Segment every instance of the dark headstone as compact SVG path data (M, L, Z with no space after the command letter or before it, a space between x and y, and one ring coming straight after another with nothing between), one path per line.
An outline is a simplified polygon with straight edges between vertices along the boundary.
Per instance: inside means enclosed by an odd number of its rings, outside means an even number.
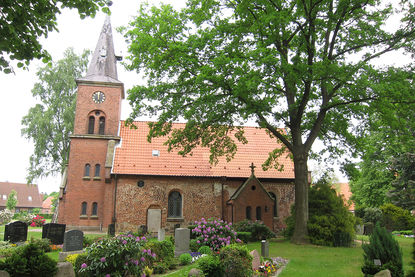
M26 241L27 239L28 225L24 222L20 221L16 221L5 225L4 240L6 241L10 241L11 243L22 242Z
M43 225L42 230L42 238L46 238L50 240L52 244L56 245L60 245L64 243L64 236L66 228L66 224L48 223Z
M138 228L138 233L141 235L143 235L147 233L148 229L147 230L147 225L140 225L139 230Z
M269 257L269 242L265 240L262 240L261 243L261 256L267 258Z
M79 230L71 230L66 232L65 233L64 237L63 252L83 250L83 232Z
M108 227L108 235L111 236L115 236L115 224L109 224Z

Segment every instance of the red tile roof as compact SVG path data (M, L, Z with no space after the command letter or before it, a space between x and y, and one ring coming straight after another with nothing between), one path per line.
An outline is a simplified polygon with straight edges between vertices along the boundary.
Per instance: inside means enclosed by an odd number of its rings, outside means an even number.
M46 198L42 203L42 208L45 209L50 209L52 204L52 201L54 197L52 196L50 196Z
M17 198L18 202L16 208L42 208L42 200L37 185L33 184L12 183L8 182L0 182L0 206L5 207L7 202L7 198L13 189L17 192Z
M338 194L343 196L344 199L347 205L349 203L349 199L350 200L350 203L349 210L352 211L356 208L355 207L354 203L350 199L351 198L352 194L351 189L350 191L349 183L338 183L337 185L339 189L339 190Z
M248 178L251 174L251 170L250 166L252 161L256 167L255 172L256 177L261 178L271 178L294 179L294 168L293 163L289 156L284 154L277 160L284 165L284 171L279 171L275 169L270 169L266 171L262 170L261 166L267 158L269 153L280 145L266 133L264 129L253 127L244 127L245 135L248 141L247 145L236 141L238 149L234 157L230 162L226 162L225 157L220 157L218 165L213 165L209 163L210 150L207 148L198 147L193 150L193 155L182 156L173 151L169 153L165 145L166 137L154 138L150 144L147 140L148 129L148 122L133 122L138 129L134 129L124 126L124 121L121 121L120 133L121 141L121 146L117 146L113 166L113 174L151 175L180 176L215 177L237 177ZM158 157L152 156L152 150L158 150L160 154ZM184 124L177 123L173 128L184 128Z

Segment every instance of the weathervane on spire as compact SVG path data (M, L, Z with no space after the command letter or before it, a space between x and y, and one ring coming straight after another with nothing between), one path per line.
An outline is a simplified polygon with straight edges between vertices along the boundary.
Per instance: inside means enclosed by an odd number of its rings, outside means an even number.
M254 170L256 167L256 165L255 167L253 162L252 162L250 167L251 169L251 175L254 175Z

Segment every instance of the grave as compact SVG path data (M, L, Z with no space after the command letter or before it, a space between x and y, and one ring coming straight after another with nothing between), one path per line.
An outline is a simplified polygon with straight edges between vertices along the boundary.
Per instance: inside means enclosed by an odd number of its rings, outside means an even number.
M252 268L254 271L259 269L260 265L261 265L260 258L259 254L257 250L252 250L250 253L253 258L252 261Z
M268 258L269 256L269 242L265 240L262 240L261 243L261 256L265 258Z
M72 230L65 232L64 237L63 252L77 251L83 249L83 232L79 230Z
M66 224L48 223L42 226L42 238L46 238L50 240L52 245L53 244L55 245L59 245L63 244L66 227Z
M20 221L16 221L5 225L4 238L5 241L9 241L12 243L23 242L27 240L28 226L25 222Z
M165 240L165 229L161 228L158 230L158 241L162 241Z
M109 224L108 227L108 235L111 236L115 236L115 224L113 223L111 224Z
M175 257L177 257L184 253L185 253L189 252L190 248L189 249L190 243L190 229L186 228L179 228L175 229Z
M161 227L161 209L148 209L147 216L147 220L148 232L152 234L156 234Z

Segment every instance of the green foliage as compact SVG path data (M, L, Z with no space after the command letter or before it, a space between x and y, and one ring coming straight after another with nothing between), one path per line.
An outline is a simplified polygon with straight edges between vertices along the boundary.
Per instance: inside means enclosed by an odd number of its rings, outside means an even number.
M85 248L91 245L95 242L94 238L86 236L83 236L83 248Z
M22 211L18 213L16 213L14 214L14 218L20 221L24 222L29 225L30 223L31 225L33 218L36 216L33 214L31 214L26 211Z
M41 276L53 276L57 271L57 262L52 259L46 255L42 249L36 244L30 243L17 247L12 255L8 257L0 263L0 269L8 272L12 276L20 277Z
M150 266L156 255L149 249L145 249L144 246L147 241L145 237L136 237L130 234L128 235L120 235L116 237L111 237L105 238L94 243L89 247L86 248L87 259L80 267L79 272L88 274L88 276L101 276L106 274L110 274L113 276L137 275L141 276L145 267L146 266Z
M197 265L199 269L203 272L204 276L215 277L223 277L224 275L224 271L220 259L219 261L219 256L215 255L208 255L203 257L202 257L197 260Z
M9 210L13 211L18 203L17 197L17 193L13 188L12 190L8 196L7 198L6 207Z
M200 246L200 240L198 244L198 240L196 239L191 239L189 245L189 247L190 251L195 252L197 251ZM193 236L192 234L193 237L196 236L193 232Z
M75 265L76 260L78 256L79 254L80 256L79 252L78 254L74 254L68 255L65 259L66 262L70 262L74 267Z
M382 210L379 208L375 208L369 207L364 209L363 222L372 222L374 225L379 222L381 225L382 223L383 217Z
M34 152L31 156L28 170L27 179L29 184L36 178L45 177L51 174L62 173L68 161L69 149L69 136L73 130L76 99L76 84L75 80L81 77L87 69L89 51L85 51L79 56L75 54L71 47L64 52L64 58L52 64L39 69L36 74L39 80L34 86L32 90L32 95L41 102L30 109L27 115L22 118L22 135L26 138L33 141L35 146Z
M405 230L415 228L415 217L411 215L411 213L407 210L405 210L392 204L386 204L380 207L383 214L383 224L387 230L391 231L398 230Z
M101 0L63 0L59 1L41 0L33 1L25 0L21 0L17 6L13 0L4 0L2 3L2 15L0 18L0 26L6 26L0 29L0 72L10 73L13 72L13 67L9 61L18 60L17 67L27 68L30 60L37 59L50 60L50 56L47 51L43 49L40 40L43 37L47 37L49 32L53 31L57 31L57 19L56 15L61 13L61 9L66 8L77 9L81 18L88 16L94 16L101 6L104 11L108 11L107 7L103 7L107 1Z
M412 251L412 257L411 261L412 269L407 273L406 277L415 277L415 236L414 239Z
M201 246L198 250L199 253L203 255L203 254L210 255L212 254L212 249L211 251L210 247L206 246Z
M192 256L188 253L184 253L179 256L180 265L186 265L191 264L192 260Z
M350 246L354 236L355 218L348 210L343 201L343 197L339 196L323 176L317 183L309 188L309 209L308 234L311 243L319 245L336 246ZM288 236L293 233L295 213L286 220L287 228L284 235Z
M405 153L394 159L393 170L397 175L396 179L392 183L392 189L389 194L391 200L395 205L403 208L409 210L415 210L415 154L409 153Z
M145 248L150 249L152 250L150 251L156 254L156 255L154 263L153 262L154 273L158 274L166 272L169 269L173 266L173 268L175 264L174 253L174 245L168 240L158 241L152 240L147 243L146 242Z
M85 253L81 253L83 254L80 254L76 257L74 265L74 270L77 277L89 277L88 273L86 272L81 272L81 266L87 262L88 260L87 254Z
M158 122L150 124L149 139L166 135L167 148L183 155L191 154L193 149L198 146L211 148L210 161L215 164L223 155L228 161L233 158L237 149L235 141L246 143L242 128L234 127L254 119L259 126L267 129L275 140L275 148L263 164L263 168L282 169L277 159L290 151L296 168L295 179L297 190L305 192L296 195L296 203L307 203L308 172L306 165L313 144L317 138L322 138L327 150L339 155L343 153L345 143L356 144L353 124L367 115L367 109L379 102L383 104L407 101L414 84L407 76L414 73L411 68L396 70L391 86L389 77L395 70L384 70L375 68L370 61L398 49L412 51L415 34L412 27L413 9L409 1L402 1L392 7L388 5L379 5L379 1L334 1L323 0L315 4L305 1L288 0L275 3L267 1L206 1L190 0L182 10L174 10L170 5L162 5L158 8L142 5L138 15L123 31L126 38L130 42L127 69L144 73L147 78L147 85L137 85L130 90L128 97L133 109L129 122L141 115L158 115ZM307 209L297 210L296 227L294 237L296 241L303 241L306 235ZM385 31L382 27L386 19L396 12L402 13L402 25L391 32ZM171 123L180 119L187 122L185 128L174 129ZM362 59L348 59L352 53ZM343 143L337 143L336 138L341 138Z
M370 237L370 244L363 244L362 246L364 253L364 264L362 268L362 272L367 276L371 276L384 269L388 269L391 271L392 277L403 277L404 275L403 271L402 252L398 243L386 229L382 227L378 224L376 224L374 231ZM375 258L381 261L381 265L379 266L375 265L374 262Z
M250 232L237 232L237 238L238 238L245 243L247 243L251 241L252 241L252 233Z
M251 234L251 241L258 241L263 239L267 239L275 237L275 234L261 221L253 221L245 219L245 220L238 222L234 225L235 230L241 232L250 232Z
M46 238L42 239L31 238L30 241L30 243L34 245L46 253L52 251L50 244L50 240Z
M249 252L246 246L242 245L235 244L231 244L226 246L221 249L219 254L219 258L221 262L225 277L248 277L252 276L252 257Z

